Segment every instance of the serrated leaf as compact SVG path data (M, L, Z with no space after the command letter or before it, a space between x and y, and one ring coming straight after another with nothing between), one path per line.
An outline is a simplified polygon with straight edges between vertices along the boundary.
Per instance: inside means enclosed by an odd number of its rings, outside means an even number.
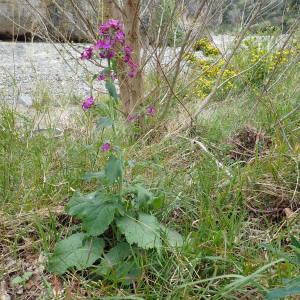
M98 129L102 129L110 127L113 125L113 120L111 118L105 117L101 117L97 122L97 127Z
M122 164L120 160L114 156L111 156L109 159L105 168L105 174L110 183L113 183L120 179L122 175Z
M118 97L115 85L113 81L111 80L106 80L105 85L106 88L110 96L116 101L118 100Z
M101 263L98 268L97 267L96 273L102 275L107 275L111 272L117 268L118 264L119 264L123 263L124 259L126 259L132 252L129 244L125 242L121 242L110 250L108 253L103 255L104 257Z
M182 247L183 245L183 239L181 235L176 231L171 229L169 229L161 225L161 228L166 239L166 242L172 247Z
M78 233L73 235L72 235L66 239L61 241L57 243L55 250L52 256L49 260L48 268L50 272L61 274L65 273L68 269L74 267L78 270L82 270L92 266L95 261L100 258L104 248L104 240L97 238L86 238L86 235L82 233Z
M100 235L106 231L114 218L115 211L118 206L116 199L111 196L102 193L98 193L92 200L87 200L84 198L78 198L72 199L69 203L67 209L69 215L74 216L82 220L82 227L89 235L94 236Z
M96 192L89 193L84 195L79 192L75 192L73 196L71 198L69 202L66 207L66 211L70 214L74 216L77 216L86 207L86 203L89 203L95 200L102 202L108 201L109 199L106 195L99 191L94 191Z
M156 217L142 213L140 213L138 220L128 216L123 217L118 219L116 223L121 233L125 235L126 239L129 244L137 244L140 248L146 249L155 248L159 250L161 248L160 231L160 225L156 218Z

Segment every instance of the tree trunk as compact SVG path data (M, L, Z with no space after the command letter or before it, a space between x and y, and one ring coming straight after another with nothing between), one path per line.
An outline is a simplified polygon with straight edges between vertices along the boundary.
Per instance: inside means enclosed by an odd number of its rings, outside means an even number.
M133 55L132 55L134 62L141 66L141 50L140 27L140 21L139 17L140 7L140 0L124 0L124 10L126 14L123 16L123 20L125 27L126 38L126 42L129 46L133 48ZM130 99L127 99L127 102L125 102L125 110L127 114L132 114L136 108L143 100L143 79L142 72L140 69L137 74L134 78L128 78L127 83L129 88L130 94Z

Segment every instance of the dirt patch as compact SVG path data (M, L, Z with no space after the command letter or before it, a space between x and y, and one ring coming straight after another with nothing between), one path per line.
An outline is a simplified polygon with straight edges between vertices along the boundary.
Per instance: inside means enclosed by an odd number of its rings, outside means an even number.
M292 212L297 210L300 206L297 200L292 202L294 192L285 182L279 183L274 180L271 175L267 175L259 181L254 182L250 184L247 189L244 189L244 191L247 195L247 206L251 213L259 216L263 216L268 219L274 221L281 221L283 218L288 217L286 213L287 210Z
M271 138L264 133L264 132L257 129L248 125L247 125L236 133L234 136L230 138L229 143L232 147L230 151L229 156L232 160L237 161L242 161L246 163L250 161L258 155L260 157L266 155L272 143Z

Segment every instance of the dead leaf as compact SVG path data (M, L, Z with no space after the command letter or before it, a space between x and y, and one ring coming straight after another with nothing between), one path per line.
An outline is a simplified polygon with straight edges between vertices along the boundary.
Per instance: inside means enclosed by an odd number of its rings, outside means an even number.
M287 219L291 219L291 218L295 217L295 213L289 208L285 208L284 211L286 215Z

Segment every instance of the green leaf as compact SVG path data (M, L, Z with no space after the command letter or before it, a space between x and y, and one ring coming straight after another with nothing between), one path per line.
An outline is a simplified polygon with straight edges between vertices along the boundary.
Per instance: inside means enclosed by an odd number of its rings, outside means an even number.
M153 199L153 197L152 193L147 190L142 186L140 185L136 185L137 197L137 205L138 207L144 204L145 203L147 203Z
M144 249L155 248L159 250L161 248L160 231L160 225L156 218L153 216L142 213L140 213L138 220L128 216L123 217L118 219L116 223L121 233L125 235L126 239L129 244L133 244L136 243L140 247Z
M172 247L182 247L183 245L183 239L182 237L177 231L173 230L167 228L162 225L161 224L161 229L162 229L164 236L165 234L166 242Z
M138 278L142 273L140 268L139 268L134 260L129 260L118 265L114 278L111 274L110 278L115 281L120 282L127 285L131 284L138 279Z
M92 80L94 80L99 76L98 72L96 75L95 73L92 77Z
M148 204L152 201L153 197L152 193L150 192L142 186L138 184L134 185L131 185L125 189L123 189L125 195L128 194L132 194L135 196L134 201L135 202L134 204L136 208L140 208L138 207L145 205L143 204Z
M156 209L160 209L163 205L163 197L160 196L160 197L153 198L150 202L149 204L152 205L153 208Z
M108 199L103 193L99 191L97 191L84 195L79 192L75 192L68 204L67 204L66 208L67 212L73 216L77 216L78 214L82 212L83 209L85 209L87 203L89 203L95 200L104 202L109 200Z
M300 242L295 238L297 237L291 236L291 242L292 246L296 247L294 248L299 248L300 250Z
M102 129L110 127L113 125L113 120L111 118L105 117L101 117L97 122L97 127L98 129Z
M120 160L114 156L111 156L109 159L105 168L105 174L110 183L113 183L120 179L122 176L122 165L121 160Z
M106 80L105 85L106 88L110 96L116 101L118 100L118 97L115 85L113 81L111 80Z
M114 60L111 60L111 67L114 72L117 73L117 65L116 60L112 59Z
M84 197L80 198L72 199L69 203L67 207L68 214L76 217L82 220L82 224L83 228L89 235L96 236L101 234L107 230L114 218L115 211L118 206L117 198L103 193L98 193L94 198L90 200L86 200Z
M97 267L96 273L105 276L103 275L108 275L110 272L115 271L119 264L123 262L132 252L129 244L125 242L121 242L110 250L108 253L103 255L104 257L101 263L98 268Z
M267 293L266 298L268 300L283 299L290 296L296 295L300 295L300 276L288 281L285 287L281 288L277 288L272 290Z
M78 233L73 235L72 235L66 239L61 241L57 243L55 250L52 256L49 260L48 268L50 272L61 274L65 273L69 268L74 267L78 270L82 270L92 266L95 261L100 258L104 248L104 240L97 238L86 238L86 235L82 233Z
M300 244L296 237L292 236L291 237L291 246L293 249L296 256L295 259L295 263L299 265L300 263Z

